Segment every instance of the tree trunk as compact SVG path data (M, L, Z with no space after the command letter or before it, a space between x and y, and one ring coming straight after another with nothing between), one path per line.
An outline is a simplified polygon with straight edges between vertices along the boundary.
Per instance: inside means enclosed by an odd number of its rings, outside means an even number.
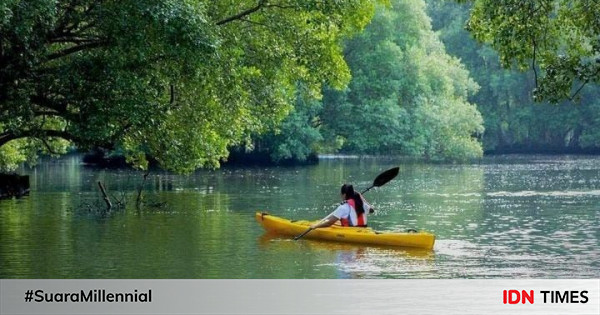
M107 206L107 210L109 210L112 208L112 204L108 195L107 194L105 189L103 185L100 181L98 181L98 185L103 195L104 200Z

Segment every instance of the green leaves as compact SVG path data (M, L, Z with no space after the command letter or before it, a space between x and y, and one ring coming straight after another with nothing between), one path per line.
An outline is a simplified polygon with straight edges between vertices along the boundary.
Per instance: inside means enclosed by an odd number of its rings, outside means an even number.
M447 55L443 45L432 31L429 19L425 12L425 3L421 1L393 1L390 9L380 8L374 18L373 23L366 28L364 33L349 41L346 46L346 57L354 76L348 89L342 92L328 91L324 99L324 133L330 143L337 141L339 136L345 139L343 151L371 154L378 153L410 155L432 159L465 160L482 156L482 147L475 136L483 133L482 118L475 106L467 102L467 97L475 92L478 87L458 60Z
M379 6L372 21L363 32L345 42L344 56L352 74L348 88L341 91L326 86L321 102L309 99L316 96L309 85L301 85L303 93L298 95L294 110L283 122L276 134L255 138L257 151L269 152L273 160L291 159L304 160L311 152L343 152L365 154L397 154L437 160L458 160L462 161L482 156L482 148L477 138L483 133L482 118L476 107L466 101L478 88L460 62L446 54L444 46L432 31L423 1L396 0L388 6Z
M49 134L59 135L83 149L100 146L111 150L122 149L130 161L143 168L147 166L147 157L155 158L165 169L187 173L201 167L216 167L228 154L228 147L246 142L251 134L262 133L277 126L290 111L295 101L296 84L301 81L314 96L319 96L323 82L342 89L351 77L342 56L341 40L365 27L372 15L375 1L361 0L326 2L284 0L276 2L253 0L240 1L160 0L101 1L97 0L67 1L32 0L28 1L4 1L0 6L0 85L0 147L24 139L50 140ZM14 144L5 151L13 157L24 156L24 146ZM14 159L6 159L8 165L15 165ZM56 121L55 126L45 123L50 119Z
M587 83L600 81L600 44L600 23L598 17L600 13L600 5L599 1L577 0L544 0L532 1L510 0L475 0L467 26L468 30L480 41L491 44L498 52L503 66L508 68L516 64L521 70L531 69L535 71L537 87L534 91L537 101L546 100L555 103L564 99L573 99Z
M503 69L499 61L498 53L488 46L479 44L471 39L471 35L462 28L471 11L469 5L459 5L448 1L440 0L430 2L429 11L437 29L449 52L460 58L481 87L479 92L472 97L472 102L476 103L484 118L485 132L482 138L484 149L489 152L571 152L597 148L597 142L593 140L599 127L600 117L596 102L600 88L589 84L577 94L578 107L567 101L575 92L572 88L582 85L571 86L570 76L587 73L590 69L582 66L579 59L567 54L558 55L548 52L548 59L552 61L542 73L538 67L538 80L537 95L545 95L546 102L539 98L534 101L532 93L536 88L534 71L530 68L525 72ZM550 104L548 100L555 101L559 104ZM590 64L590 59L585 59L585 64ZM580 81L586 80L581 76ZM556 67L551 64L560 65Z

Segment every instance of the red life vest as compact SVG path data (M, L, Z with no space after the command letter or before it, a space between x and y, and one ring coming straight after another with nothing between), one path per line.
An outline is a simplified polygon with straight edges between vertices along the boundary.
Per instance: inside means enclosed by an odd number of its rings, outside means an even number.
M360 213L360 214L356 212L355 203L354 199L349 199L344 202L346 203L350 206L351 210L355 212L357 217L357 221L358 221L355 227L368 227L365 223L364 217L364 213ZM349 217L347 218L340 218L341 225L347 227L352 226L350 223Z

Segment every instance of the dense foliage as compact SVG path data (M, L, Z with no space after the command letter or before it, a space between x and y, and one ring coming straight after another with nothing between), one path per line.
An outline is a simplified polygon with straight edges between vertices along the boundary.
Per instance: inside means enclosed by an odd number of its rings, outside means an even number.
M490 44L498 52L503 66L509 67L515 64L522 69L532 69L535 77L535 96L539 99L547 99L553 102L557 102L563 99L573 99L588 82L600 82L600 8L600 2L591 0L478 0L468 1L462 0L458 2L472 2L473 6L467 26L471 33L479 40Z
M600 147L600 89L597 85L589 84L578 94L581 98L576 105L568 101L562 101L557 104L535 102L531 92L535 87L535 73L530 69L524 72L514 69L503 69L498 53L489 46L477 43L465 29L469 16L471 4L461 5L451 1L433 0L428 2L428 13L432 17L433 27L437 30L449 53L460 58L480 86L480 91L471 98L477 105L484 118L485 132L483 139L484 150L490 152L572 152L593 151Z
M7 0L0 3L0 164L5 170L28 158L33 159L40 150L58 154L63 153L69 142L84 150L93 147L122 150L130 161L144 168L148 155L170 170L188 172L203 166L216 166L228 153L228 146L248 142L249 136L274 127L286 116L293 106L296 84L301 81L310 95L318 96L323 83L338 88L345 86L351 76L342 54L341 39L360 31L372 18L374 3L368 0L334 1L268 0L220 1L188 0L132 0L114 1L92 0Z
M467 97L475 92L478 87L460 62L446 53L444 46L432 30L424 1L410 0L392 1L392 8L380 8L370 25L358 36L348 41L345 47L345 55L353 76L349 88L341 92L329 90L324 100L323 126L327 135L343 138L342 150L361 153L391 153L437 159L463 160L481 156L482 150L477 137L483 133L481 116L474 105L467 102Z
M342 152L364 154L397 154L429 159L464 160L482 155L482 149L478 137L483 133L482 118L474 104L467 102L467 97L477 91L477 84L471 79L459 60L448 55L438 37L432 30L424 0L396 0L388 7L379 7L372 21L361 34L345 42L344 57L350 67L352 79L347 89L341 91L325 88L321 102L301 100L296 105L295 112L285 121L279 136L260 137L261 150L270 151L273 159L291 158L304 159L310 149L322 152Z
M0 3L0 172L12 169L25 160L34 161L38 154L63 154L70 146L83 150L97 147L124 154L132 164L145 168L150 157L166 169L187 173L197 168L218 166L233 146L237 152L252 150L276 160L303 160L315 153L399 154L432 159L464 160L482 155L482 143L486 151L573 150L600 148L600 90L597 86L600 70L600 6L595 1L515 0L442 1L404 0L362 0L340 1L269 0L217 1L134 0L116 1L90 0L7 0ZM464 29L465 25L471 34L491 46L477 44ZM556 104L531 105L544 99ZM578 106L560 100L578 99ZM502 69L509 67L527 72Z

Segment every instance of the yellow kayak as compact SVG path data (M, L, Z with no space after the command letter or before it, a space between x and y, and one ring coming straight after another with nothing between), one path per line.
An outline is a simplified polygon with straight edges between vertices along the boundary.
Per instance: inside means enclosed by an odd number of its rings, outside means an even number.
M316 229L305 235L304 238L353 243L361 244L408 247L427 249L432 249L435 241L435 235L425 232L418 232L414 233L406 232L379 232L375 231L370 228L348 227L344 227L337 225L333 225L329 227ZM271 233L288 236L296 236L301 234L307 230L312 222L308 221L293 221L268 214L264 212L257 212L255 216L256 220L262 225L265 230Z

